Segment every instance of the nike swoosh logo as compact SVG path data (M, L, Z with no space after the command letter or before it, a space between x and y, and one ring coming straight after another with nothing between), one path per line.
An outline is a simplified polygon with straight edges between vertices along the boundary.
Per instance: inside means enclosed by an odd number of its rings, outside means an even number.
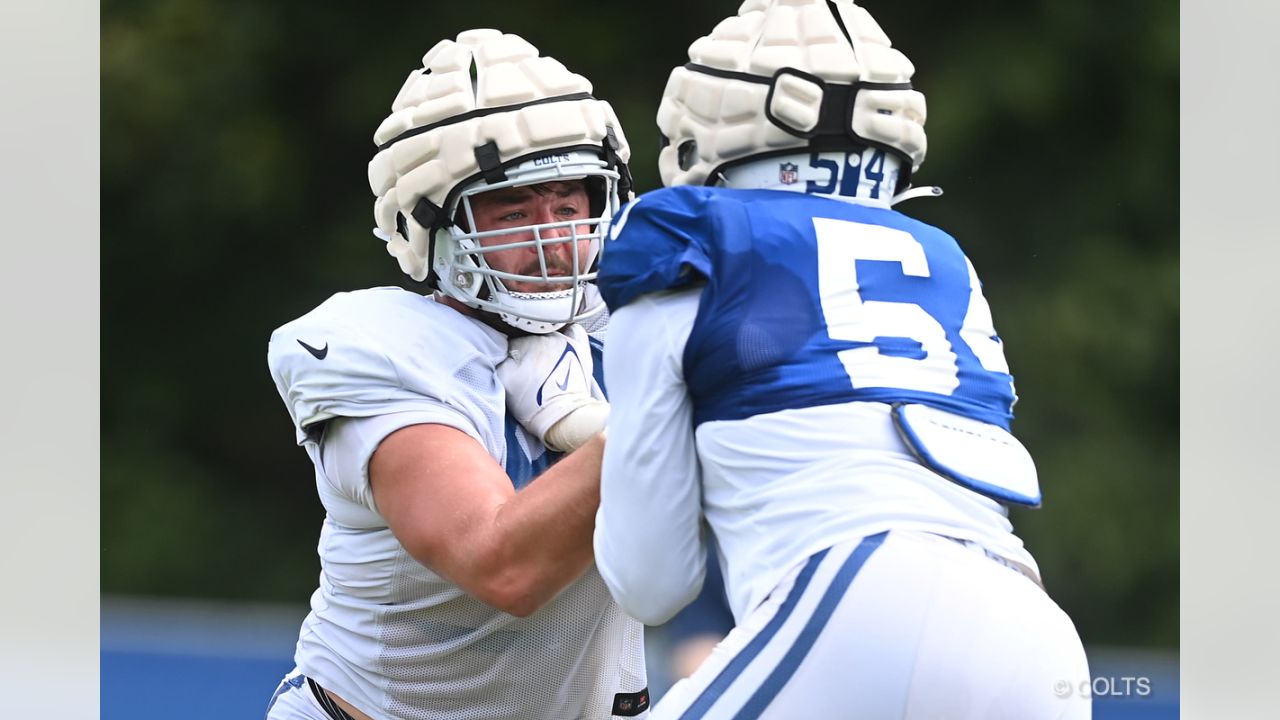
M576 360L577 354L572 345L567 343L566 346L559 359L539 388L535 401L541 407L543 403L543 391L546 387L547 383L552 382L562 391L566 390L569 384L572 371L572 363L565 363L567 356L572 355ZM558 372L559 368L562 364L567 365L563 382L554 380L554 373Z
M326 342L323 348L318 349L309 345L298 338L297 342L306 350L317 359L322 360L327 356L328 350L328 344Z

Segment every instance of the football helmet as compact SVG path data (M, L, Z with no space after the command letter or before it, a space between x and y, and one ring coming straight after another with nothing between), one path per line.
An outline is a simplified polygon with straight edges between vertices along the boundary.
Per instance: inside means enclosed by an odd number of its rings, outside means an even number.
M592 281L611 217L631 195L630 150L611 105L591 96L591 83L518 36L480 28L440 42L423 56L423 67L411 72L373 138L378 150L369 165L369 182L374 195L375 234L383 240L405 274L467 305L497 314L508 324L530 333L546 333L603 311L603 303L586 301L586 283ZM469 202L477 194L512 186L583 180L590 198L590 218L485 232L476 228ZM537 247L542 269L531 276L505 273L492 268L484 257L491 252L532 245ZM551 244L572 242L578 263L570 276L549 274L543 252ZM548 286L545 292L513 292L507 287L509 281ZM576 241L590 240L587 258L578 258ZM494 244L494 238L512 234L512 242Z
M804 152L850 151L870 146L892 153L901 163L896 190L908 188L911 173L919 168L926 155L925 97L910 86L914 65L895 48L870 13L850 0L745 0L736 15L721 21L710 34L693 42L688 49L689 63L672 70L656 117L664 142L658 159L663 185L720 184L724 171L741 163Z

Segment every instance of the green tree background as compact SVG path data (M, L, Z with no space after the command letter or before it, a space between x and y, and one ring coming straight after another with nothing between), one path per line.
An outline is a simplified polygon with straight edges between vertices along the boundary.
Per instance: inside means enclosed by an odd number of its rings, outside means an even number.
M657 188L655 110L669 69L685 61L687 45L737 9L735 1L610 3L563 0L448 3L314 3L295 0L105 0L102 6L102 431L102 592L301 602L313 589L319 569L314 550L323 511L315 495L312 472L266 370L266 342L271 330L340 290L407 283L372 235L372 199L365 176L374 132L408 72L437 40L474 26L518 33L594 82L595 94L613 103L630 139L638 189ZM1178 5L1171 0L1006 1L972 5L932 0L906 4L866 0L865 5L917 67L915 85L928 96L930 153L916 183L944 186L944 199L911 201L903 209L956 235L980 271L1022 396L1014 428L1036 456L1046 497L1043 509L1015 512L1014 523L1041 565L1050 591L1075 620L1088 644L1176 648L1178 641Z

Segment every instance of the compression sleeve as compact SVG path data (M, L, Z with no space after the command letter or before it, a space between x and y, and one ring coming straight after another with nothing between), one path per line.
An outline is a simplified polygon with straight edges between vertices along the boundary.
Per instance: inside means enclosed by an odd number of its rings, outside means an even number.
M681 366L684 347L697 312L699 289L641 296L613 314L604 362L612 407L603 462L601 498L593 540L599 572L616 600L627 613L646 624L662 624L696 597L704 580L706 547L702 536L701 483L692 422L692 403L684 384Z

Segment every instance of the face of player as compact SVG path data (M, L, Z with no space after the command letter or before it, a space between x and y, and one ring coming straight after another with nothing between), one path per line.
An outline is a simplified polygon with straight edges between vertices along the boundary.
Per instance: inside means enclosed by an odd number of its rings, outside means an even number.
M589 200L584 181L564 181L500 189L476 195L471 198L472 213L479 232L509 228L516 229L537 224L561 222L589 218ZM484 257L490 267L499 271L524 275L540 276L542 271L537 246L532 245L488 253ZM545 243L548 238L566 238L572 235L572 225L554 228L544 228L539 233L544 242L543 251L549 276L569 276L573 274L573 242ZM546 292L567 289L571 283L546 284L504 280L503 284L512 292ZM535 234L531 229L480 239L482 247L534 240ZM589 263L590 238L577 241L579 273L586 271ZM576 225L579 236L590 233L591 225Z

